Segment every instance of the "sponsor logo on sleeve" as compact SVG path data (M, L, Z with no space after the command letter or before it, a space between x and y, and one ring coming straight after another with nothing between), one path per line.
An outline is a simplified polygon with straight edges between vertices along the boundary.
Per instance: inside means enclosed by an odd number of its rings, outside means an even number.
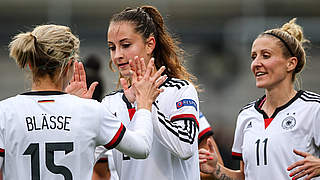
M177 109L179 109L185 106L191 106L195 108L197 111L197 104L194 100L190 99L183 99L181 100L177 102L176 101L176 105Z

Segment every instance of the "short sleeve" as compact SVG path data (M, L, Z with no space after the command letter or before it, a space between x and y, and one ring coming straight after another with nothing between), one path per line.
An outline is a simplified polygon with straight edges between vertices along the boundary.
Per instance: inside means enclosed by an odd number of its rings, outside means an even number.
M314 136L315 144L317 147L320 147L320 129L319 131L320 127L320 103L317 103L317 108L316 110L314 119L313 124L314 124L313 127L313 132Z
M199 128L198 143L199 143L204 139L209 136L212 136L213 134L212 128L211 127L208 121L205 116L204 116L202 112L200 112L199 119Z
M5 141L4 137L5 138L4 134L5 130L4 125L5 127L5 117L1 104L0 105L0 157L4 157L5 147Z
M232 157L235 159L242 160L242 153L243 137L244 137L243 130L243 122L242 118L241 113L240 113L237 119L236 130L235 130L233 146L232 147Z

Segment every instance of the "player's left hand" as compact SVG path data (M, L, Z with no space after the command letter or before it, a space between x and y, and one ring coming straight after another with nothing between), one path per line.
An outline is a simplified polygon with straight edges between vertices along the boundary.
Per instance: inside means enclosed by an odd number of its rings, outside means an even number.
M70 82L68 86L65 88L65 92L69 93L67 94L72 94L82 98L86 98L88 99L92 98L95 88L98 84L98 82L93 82L87 90L86 75L83 64L80 62L75 61L74 64L74 72L73 77Z
M293 149L294 153L300 156L304 157L305 158L301 160L294 163L287 168L288 172L294 169L296 169L290 173L289 176L294 180L298 179L302 177L306 176L305 180L310 180L311 178L320 176L320 159L308 153L296 150L297 149Z
M200 171L207 174L214 174L215 170L216 171L218 163L218 159L216 153L214 149L214 146L212 141L209 137L209 139L207 139L207 143L209 148L209 150L208 150L204 148L199 149L199 155Z

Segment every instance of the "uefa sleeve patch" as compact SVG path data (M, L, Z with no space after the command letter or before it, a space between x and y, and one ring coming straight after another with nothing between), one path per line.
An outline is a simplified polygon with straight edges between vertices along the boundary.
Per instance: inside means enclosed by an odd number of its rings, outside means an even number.
M195 108L197 111L197 104L194 100L190 99L183 99L181 100L177 102L176 101L176 105L177 109L179 109L185 106L191 106Z

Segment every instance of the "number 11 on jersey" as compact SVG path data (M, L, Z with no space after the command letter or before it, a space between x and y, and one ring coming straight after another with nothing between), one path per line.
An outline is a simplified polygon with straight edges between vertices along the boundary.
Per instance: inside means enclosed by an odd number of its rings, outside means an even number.
M261 144L263 144L263 159L264 165L267 165L267 144L268 138L265 138L262 142ZM259 151L260 142L261 140L259 139L255 142L256 146L256 154L257 166L261 165L260 164L260 149Z

